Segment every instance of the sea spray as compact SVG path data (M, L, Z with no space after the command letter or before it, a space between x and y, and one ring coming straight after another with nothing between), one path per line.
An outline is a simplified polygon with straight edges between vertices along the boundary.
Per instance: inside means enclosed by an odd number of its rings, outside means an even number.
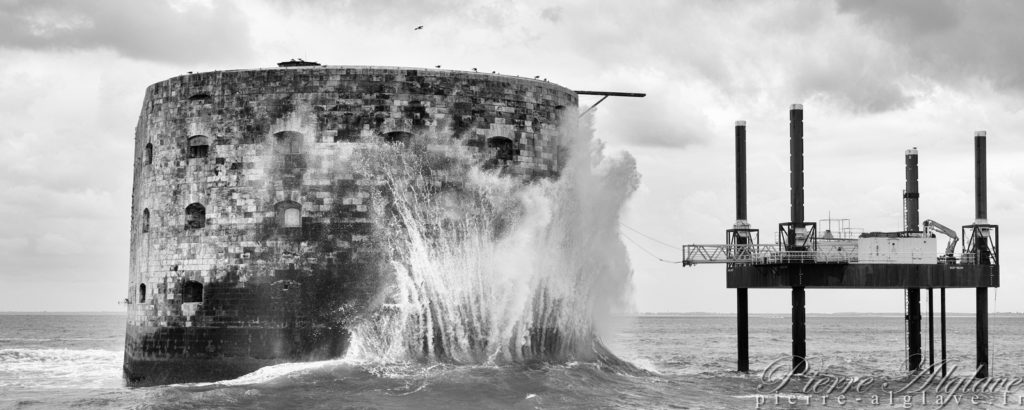
M535 359L586 360L608 355L598 343L610 315L629 306L631 268L618 232L620 212L639 181L633 159L627 154L608 156L588 125L563 128L561 168L548 177L536 177L510 161L495 161L486 148L482 154L452 138L428 133L397 144L370 144L357 151L353 161L357 172L377 178L372 195L376 230L373 237L389 260L391 277L385 280L372 313L355 327L350 357L381 361L437 359L459 363L504 363Z

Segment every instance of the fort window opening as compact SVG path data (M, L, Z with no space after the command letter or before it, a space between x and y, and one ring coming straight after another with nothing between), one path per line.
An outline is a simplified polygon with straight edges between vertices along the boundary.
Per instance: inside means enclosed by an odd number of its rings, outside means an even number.
M205 136L197 135L189 138L188 141L188 158L207 158L209 151L209 139Z
M385 141L389 143L397 143L406 144L412 139L412 134L408 132L400 131L393 131L385 134L384 137Z
M152 162L153 152L153 146L151 143L147 143L144 150L144 164L149 166Z
M139 289L138 302L141 303L145 303L146 301L146 286L145 284L141 284L139 285Z
M295 131L281 131L274 134L276 151L285 154L299 154L302 152L303 134Z
M408 114L414 119L420 119L425 115L426 111L426 107L419 101L413 100L408 103L405 109Z
M343 115L340 121L339 128L334 140L335 142L342 141L354 141L359 139L362 126L363 116L357 116L350 112Z
M509 138L501 137L492 137L487 139L487 147L494 152L494 158L498 160L504 160L509 161L513 160L513 142Z
M275 204L275 208L277 215L277 222L279 227L293 228L294 227L302 227L301 212L301 207L298 203L291 201L283 201Z
M142 232L145 233L149 232L150 226L150 213L148 209L148 208L143 210L142 217Z
M186 281L182 287L182 302L184 303L203 302L203 284L196 281Z
M185 229L200 229L204 227L206 222L205 211L205 207L199 203L192 203L186 207L185 211L186 215L186 220Z
M565 115L566 111L566 107L561 105L559 105L555 107L555 113L554 111L556 121L560 121Z
M295 208L291 208L284 211L284 227L301 227L301 211Z
M190 102L191 101L199 101L204 103L208 102L213 98L207 93L198 93L189 97Z
M426 128L428 116L425 105L419 101L414 101L409 102L405 109L406 116L412 119L412 124L415 129L421 129Z

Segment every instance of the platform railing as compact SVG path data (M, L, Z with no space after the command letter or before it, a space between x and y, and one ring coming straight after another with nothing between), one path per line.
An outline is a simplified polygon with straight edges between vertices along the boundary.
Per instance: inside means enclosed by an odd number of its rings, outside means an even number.
M821 245L817 250L803 251L785 251L777 244L703 244L683 245L682 250L682 262L684 266L721 263L745 265L756 265L802 263L832 264L873 263L897 264L904 263L924 264L945 263L972 263L973 254L965 254L951 260L942 255L923 254L919 252L900 252L875 255L859 255L857 244L848 242L839 244Z
M720 263L729 263L750 264L765 257L769 253L778 251L779 246L775 244L694 244L682 246L682 258L684 266L697 264Z

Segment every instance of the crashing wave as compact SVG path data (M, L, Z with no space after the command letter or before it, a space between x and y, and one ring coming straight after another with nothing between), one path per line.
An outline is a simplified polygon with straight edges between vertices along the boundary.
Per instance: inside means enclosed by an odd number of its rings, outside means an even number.
M421 135L406 143L371 145L356 153L358 172L379 177L373 193L378 230L373 237L390 259L391 276L377 298L376 308L354 331L351 357L384 361L422 359L466 363L498 363L543 360L613 360L614 356L599 343L608 316L629 306L631 268L618 232L620 212L639 181L633 158L627 155L607 156L589 127L567 129L564 166L553 178L527 178L512 165L497 166L451 138Z

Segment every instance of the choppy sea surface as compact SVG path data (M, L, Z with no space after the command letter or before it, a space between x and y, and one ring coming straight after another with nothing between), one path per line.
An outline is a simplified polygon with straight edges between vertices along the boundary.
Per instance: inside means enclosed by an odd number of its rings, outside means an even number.
M415 363L377 364L350 359L272 366L231 381L143 388L123 388L121 373L125 321L120 314L0 314L0 408L144 408L167 409L249 408L375 409L706 408L938 408L938 400L948 400L944 408L1024 408L1019 399L1024 392L1018 385L1010 394L984 393L975 398L978 404L971 404L971 392L958 399L929 390L912 395L888 392L911 380L901 368L904 361L904 322L902 316L814 316L807 318L808 350L813 369L830 374L876 380L859 391L848 391L842 405L834 392L829 397L800 390L811 378L796 378L778 395L764 390L761 371L790 351L790 319L786 315L750 317L751 374L735 373L735 318L726 316L648 316L621 318L620 332L604 341L613 352L637 368L579 362L498 366ZM989 319L993 372L995 376L1024 377L1024 318L1000 316ZM965 376L975 360L974 317L955 316L948 318L948 357ZM927 359L927 322L923 337Z

